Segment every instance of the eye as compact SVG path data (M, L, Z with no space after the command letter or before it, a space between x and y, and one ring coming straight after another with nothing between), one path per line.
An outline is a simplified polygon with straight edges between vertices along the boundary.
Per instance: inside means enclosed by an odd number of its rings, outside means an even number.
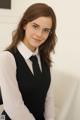
M51 29L45 28L44 31L46 33L50 33L51 31Z
M36 30L37 30L39 26L35 24L33 24L32 27Z

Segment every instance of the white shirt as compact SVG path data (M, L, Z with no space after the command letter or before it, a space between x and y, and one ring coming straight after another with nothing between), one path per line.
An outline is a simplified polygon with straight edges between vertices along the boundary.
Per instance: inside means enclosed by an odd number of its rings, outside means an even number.
M16 78L16 63L13 55L8 51L4 51L0 53L0 86L2 93L3 103L4 109L10 118L12 120L36 120L33 115L25 105L20 92ZM45 103L45 110L44 117L45 115L45 120L55 120L55 116L54 103L54 80L52 76L53 76L53 75L52 71L53 73L52 67L50 68L51 74L51 83L49 89L47 93L47 95ZM17 47L22 56L23 56L29 67L33 74L33 72L32 65L30 59L29 61L29 57L33 55L33 54L37 54L38 59L40 67L41 70L41 68L40 59L38 54L38 50L35 51L35 53L31 52L23 43L24 42L20 42Z

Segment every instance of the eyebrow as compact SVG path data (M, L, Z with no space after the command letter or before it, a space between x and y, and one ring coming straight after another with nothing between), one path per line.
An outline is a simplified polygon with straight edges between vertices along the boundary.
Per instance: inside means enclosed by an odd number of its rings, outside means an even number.
M41 26L37 24L38 23L33 22L32 24L36 25L37 26ZM45 27L47 28L42 28L45 29L52 30L50 29L52 28Z

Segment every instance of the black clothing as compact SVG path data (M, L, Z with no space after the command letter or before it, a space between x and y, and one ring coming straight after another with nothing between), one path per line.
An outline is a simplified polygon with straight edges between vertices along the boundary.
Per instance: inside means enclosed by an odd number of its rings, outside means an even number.
M41 75L38 76L38 78L33 75L28 66L23 57L17 49L16 50L12 49L14 50L10 50L10 51L13 55L15 59L17 68L16 73L17 81L19 86L20 92L21 92L24 103L31 113L32 113L36 120L45 120L44 117L44 109L45 99L47 94L47 90L48 91L51 79L50 76L50 70L48 66L42 58L40 56L41 60L42 70ZM11 120L8 116L4 110L2 114L6 115L6 120ZM14 100L13 103L14 105Z

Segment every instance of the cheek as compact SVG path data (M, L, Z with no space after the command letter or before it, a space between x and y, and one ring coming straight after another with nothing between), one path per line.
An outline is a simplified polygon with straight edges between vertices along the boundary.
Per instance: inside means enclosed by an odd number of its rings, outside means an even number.
M44 43L48 38L48 36L46 37L44 37L42 42Z
M41 42L41 44L45 43L47 39L43 39Z
M25 35L27 36L31 36L33 34L32 30L29 29L28 31L26 28Z

